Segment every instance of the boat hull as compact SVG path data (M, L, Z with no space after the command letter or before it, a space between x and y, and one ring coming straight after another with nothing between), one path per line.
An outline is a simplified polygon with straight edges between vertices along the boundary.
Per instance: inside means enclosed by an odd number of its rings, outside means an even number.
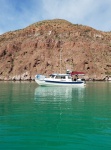
M53 81L45 80L41 80L35 79L35 80L38 85L47 86L56 86L54 85L61 86L84 86L85 84L85 82L83 81L72 81L68 82L64 81Z

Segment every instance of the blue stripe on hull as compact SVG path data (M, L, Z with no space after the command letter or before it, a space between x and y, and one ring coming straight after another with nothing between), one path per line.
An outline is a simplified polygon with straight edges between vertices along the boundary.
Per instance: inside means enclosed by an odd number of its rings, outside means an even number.
M84 83L80 81L76 82L66 82L54 81L49 81L45 80L45 82L49 83L53 83L64 84L82 84Z

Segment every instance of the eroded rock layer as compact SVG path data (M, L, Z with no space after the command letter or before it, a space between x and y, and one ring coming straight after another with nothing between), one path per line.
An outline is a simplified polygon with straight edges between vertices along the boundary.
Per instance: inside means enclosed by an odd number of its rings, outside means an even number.
M85 26L71 23L65 20L56 19L54 20L48 20L36 23L29 26L23 29L10 32L0 35L0 80L25 80L34 79L36 74L43 74L47 75L56 72L60 73L60 58L61 60L61 70L64 74L68 69L75 71L82 71L86 73L85 78L88 79L103 80L107 75L111 75L111 32L104 32L96 30L90 27Z

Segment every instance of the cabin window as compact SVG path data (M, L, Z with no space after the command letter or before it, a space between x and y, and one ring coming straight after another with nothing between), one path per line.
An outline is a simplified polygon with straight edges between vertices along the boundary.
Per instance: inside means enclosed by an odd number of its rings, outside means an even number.
M54 78L54 75L51 75L50 78Z
M61 79L61 77L59 76L54 77L57 79Z
M59 79L65 79L65 76L57 76L54 78Z
M68 79L71 79L71 76L68 76Z
M61 76L61 79L65 79L65 76Z

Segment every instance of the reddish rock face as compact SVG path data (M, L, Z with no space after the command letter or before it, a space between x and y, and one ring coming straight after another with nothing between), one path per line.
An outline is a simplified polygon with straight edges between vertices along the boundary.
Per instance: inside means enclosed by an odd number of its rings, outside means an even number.
M97 80L104 79L106 75L111 75L111 32L106 32L98 31L92 28L85 26L75 24L71 24L71 23L64 20L49 20L45 21L39 22L27 27L24 29L6 33L0 36L0 80L25 80L34 79L36 74L44 74L46 75L57 72L58 74L60 71L60 55L61 57L61 70L64 74L68 68L73 71L82 71L86 73L85 79L93 79Z

